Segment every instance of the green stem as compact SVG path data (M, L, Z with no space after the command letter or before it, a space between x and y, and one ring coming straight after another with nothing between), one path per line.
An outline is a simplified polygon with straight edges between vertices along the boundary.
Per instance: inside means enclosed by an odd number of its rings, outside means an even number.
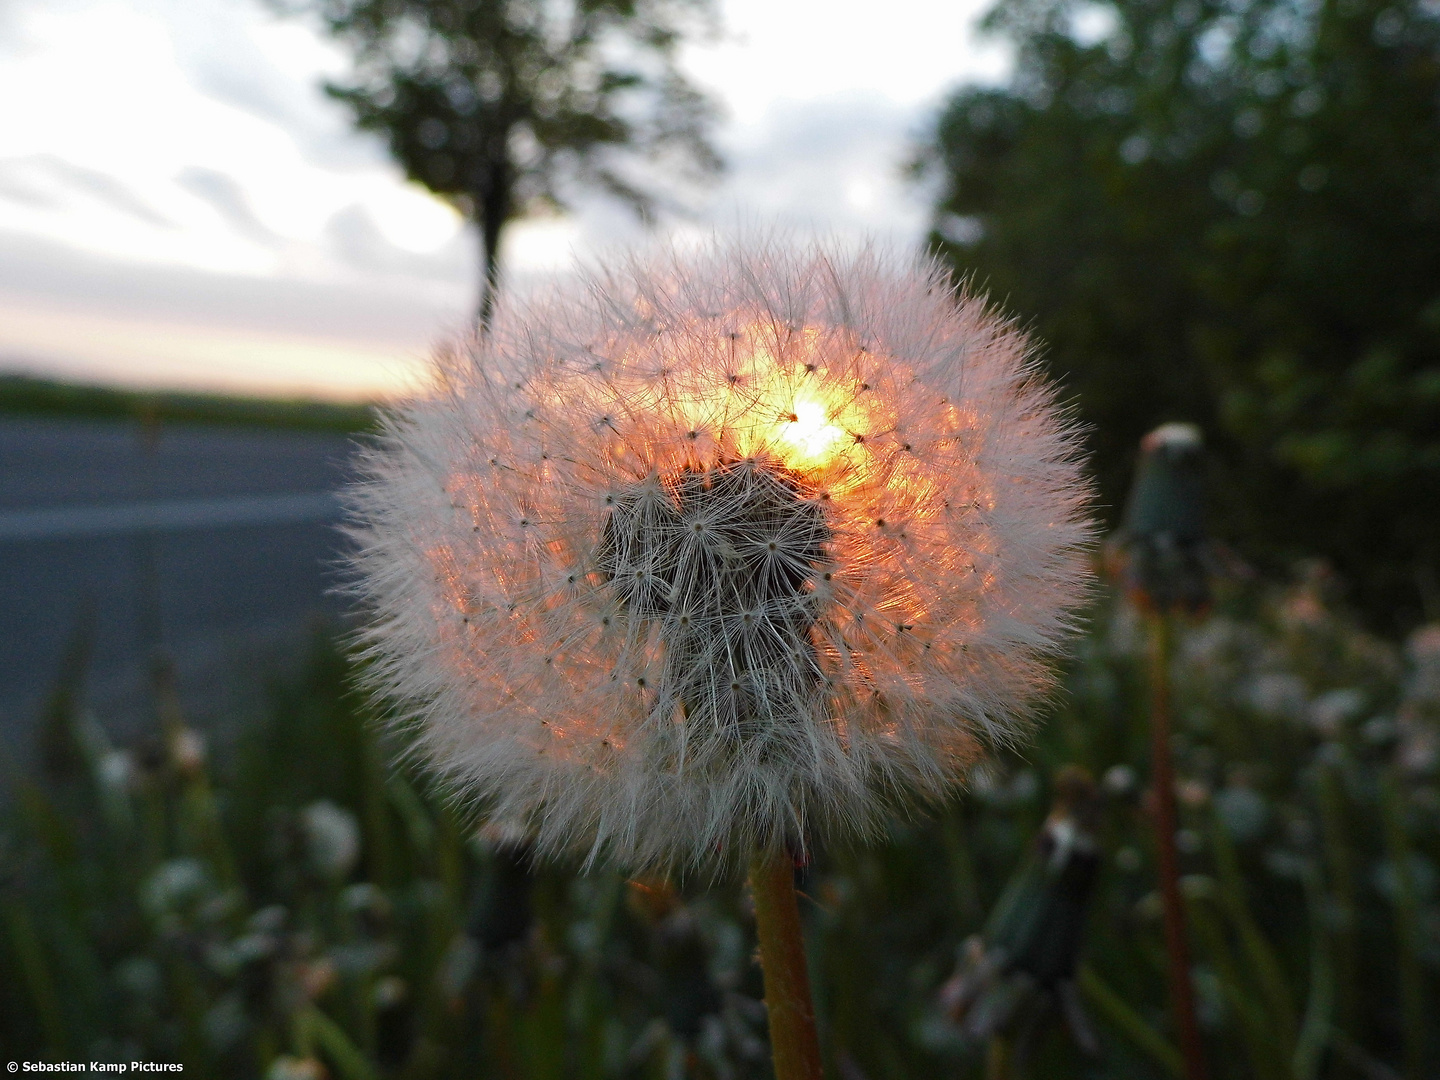
M1217 814L1212 815L1210 834L1219 887L1219 896L1230 923L1238 938L1242 953L1258 986L1260 999L1266 1003L1271 1034L1284 1045L1293 1045L1296 1038L1297 1023L1295 1005L1279 958L1264 936L1249 909L1243 875L1229 835Z
M1354 845L1347 822L1348 811L1342 772L1336 763L1321 764L1319 776L1319 796L1326 863L1336 910L1333 931L1339 1027L1347 1035L1353 1037L1356 1030L1357 996L1356 902Z
M1156 1031L1090 968L1083 966L1077 971L1077 983L1081 992L1094 1007L1137 1047L1142 1050L1170 1076L1184 1080L1184 1064L1181 1055L1169 1041Z
M764 980L775 1080L822 1080L821 1061L794 880L793 860L782 848L758 853L751 860L749 878L754 901L759 949Z
M1424 998L1424 977L1419 958L1419 901L1412 873L1410 846L1404 819L1404 802L1402 790L1393 771L1387 771L1380 784L1387 853L1395 874L1395 930L1398 941L1398 955L1401 1007L1405 1048L1405 1080L1417 1080L1425 1073L1424 1062L1428 1026Z
M9 927L12 946L38 1018L44 1047L48 1054L57 1058L63 1056L68 1049L63 1012L60 1001L60 995L45 958L35 926L28 909L18 901L6 903L4 913Z
M1168 618L1161 612L1149 616L1152 690L1151 738L1152 746L1152 785L1154 792L1154 816L1172 1013L1184 1062L1186 1080L1206 1080L1203 1049L1197 1024L1185 916L1179 883L1179 862L1175 836L1178 822L1175 794L1175 778L1170 744L1171 734L1169 673L1171 650L1171 631Z
M1311 1080L1319 1074L1325 1051L1330 1042L1335 1004L1335 979L1333 959L1331 955L1331 935L1326 916L1326 896L1319 868L1312 864L1305 871L1304 881L1311 928L1311 973L1307 1005L1292 1059L1292 1074L1295 1080Z
M949 858L952 883L957 906L967 924L980 922L983 914L977 886L977 875L966 834L966 827L960 810L956 809L945 817L942 827L942 833Z
M1012 1047L1008 1038L998 1034L991 1037L987 1047L985 1080L1014 1080Z

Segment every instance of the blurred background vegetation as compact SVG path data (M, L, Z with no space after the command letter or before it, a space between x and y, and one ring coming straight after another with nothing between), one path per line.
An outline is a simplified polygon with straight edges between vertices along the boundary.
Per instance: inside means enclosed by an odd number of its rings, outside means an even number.
M1440 616L1440 78L1440 8L1425 0L1000 0L985 25L1016 48L1015 76L1003 89L962 89L947 103L915 168L941 186L932 245L944 259L1038 333L1048 368L1063 379L1088 424L1104 501L1118 509L1139 437L1161 421L1189 420L1205 428L1215 449L1212 485L1217 532L1270 572L1303 554L1327 557L1350 585L1349 599L1373 624L1393 632Z
M231 754L210 756L158 672L155 734L135 747L113 747L90 712L62 684L44 721L40 774L11 778L13 801L0 837L0 1045L19 1058L184 1061L196 1075L223 1077L766 1077L762 995L746 898L736 883L635 881L561 864L530 864L515 839L481 830L398 759L351 688L352 663L322 635L302 678L274 687L268 718L243 730ZM1440 628L1428 627L1397 648L1335 613L1327 575L1319 569L1287 589L1238 587L1180 633L1174 668L1183 872L1194 939L1199 1015L1214 1077L1433 1077L1440 1059ZM881 844L819 852L800 878L829 1074L844 1080L984 1075L986 1037L999 1031L1027 1044L1030 1076L1165 1077L1180 1075L1165 1013L1164 959L1145 789L1148 701L1143 625L1128 601L1106 597L1065 677L1065 697L1030 750L991 762L961 801L927 820L896 822ZM1099 808L1079 823L1100 854L1094 884L1072 893L1084 930L1077 970L1063 956L1040 960L1075 984L1098 1049L1083 1055L1023 971L985 987L988 1021L957 1026L944 1008L942 986L1035 843L1062 764L1081 764L1098 780Z
M1212 1077L1418 1079L1440 1075L1440 559L1440 8L1428 0L1002 0L987 25L1017 48L1012 81L953 95L911 166L937 193L933 250L1035 332L1089 430L1103 503L1117 520L1140 436L1162 420L1193 420L1210 436L1211 532L1231 545L1230 576L1209 613L1179 626L1173 668L1183 867L1202 1029ZM0 831L0 1045L16 1059L181 1060L194 1075L288 1080L447 1077L765 1077L769 1069L752 925L738 884L643 881L528 860L518 839L485 832L411 768L352 689L354 665L324 632L302 677L276 681L266 717L212 747L182 712L163 662L155 670L153 731L136 745L115 746L82 697L83 633L41 726L38 770L10 770ZM1142 620L1127 599L1102 596L1064 676L1064 691L1030 749L987 765L961 800L862 849L822 851L800 875L829 1075L845 1080L938 1076L1175 1077L1182 1069L1165 1007L1165 959L1146 797L1149 696ZM573 117L563 86L506 99L474 47L439 52L472 68L433 75L385 50L397 12L443 39L453 2L316 7L371 66L338 91L364 125L386 132L410 175L463 201L481 225L483 190L460 190L435 171L495 168L508 186L495 229L548 192L550 163L632 141L708 169L703 102L678 83L652 99L680 111L631 131L594 85ZM363 430L370 415L177 396L128 397L12 380L1 386L7 410ZM1013 926L1016 897L1081 928L1049 938L1048 969L990 971L969 1016L953 1016L954 988ZM1094 880L1040 874L1062 822L1095 853ZM1084 767L1100 799L1086 814L1051 802L1065 764ZM671 7L603 3L594 18L669 17ZM662 27L650 34L662 80L677 41ZM536 80L539 46L517 22L512 34ZM1023 1048L1019 1063L996 1066L997 1035ZM1072 986L1078 1018L1045 993ZM615 180L638 207L655 193ZM506 100L523 121L485 111ZM456 95L456 76L485 92Z
M368 405L268 398L242 398L212 394L154 391L146 392L62 382L22 375L0 375L0 416L19 416L131 421L142 425L179 424L221 425L254 430L274 429L354 434L370 430L374 419L373 409Z

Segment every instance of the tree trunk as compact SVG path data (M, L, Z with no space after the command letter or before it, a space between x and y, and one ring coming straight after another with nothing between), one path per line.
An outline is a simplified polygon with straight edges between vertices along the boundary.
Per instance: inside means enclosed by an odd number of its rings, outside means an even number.
M474 208L480 233L482 261L476 320L481 335L488 334L493 317L499 281L499 249L502 232L511 215L513 176L508 157L502 156L491 163L483 190L474 193Z

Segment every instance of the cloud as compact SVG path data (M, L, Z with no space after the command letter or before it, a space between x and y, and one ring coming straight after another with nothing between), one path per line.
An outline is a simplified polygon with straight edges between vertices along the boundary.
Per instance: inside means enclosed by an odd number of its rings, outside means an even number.
M81 196L100 203L110 209L154 227L172 229L177 227L174 222L156 209L128 185L108 173L72 163L54 154L40 154L0 161L0 192L17 201L50 206L63 201L63 196Z
M468 282L418 281L404 277L335 279L231 275L170 266L139 264L86 252L53 241L16 232L0 232L0 368L88 381L347 398L393 393L417 385L434 344L468 329L471 292Z
M59 205L59 201L52 194L45 191L43 187L34 183L33 178L26 175L33 170L27 169L28 162L23 159L0 160L0 198L31 207L46 208L53 208Z
M305 95L296 91L302 89L257 46L245 24L233 19L226 19L218 23L185 17L178 19L172 39L177 47L177 58L195 89L215 99L246 111L259 118L287 128L295 126L298 120L306 120Z
M8 4L0 4L0 54L15 52L23 43L23 38L15 18L15 12L13 6Z
M324 227L323 244L328 252L352 269L368 275L383 277L398 276L424 280L467 284L474 277L475 245L468 230L461 230L448 242L434 252L418 253L404 249L387 239L366 207L357 203L345 207L331 216Z
M457 325L468 304L468 287L462 281L443 288L432 282L351 282L231 275L172 266L138 264L82 251L58 242L16 232L0 233L0 294L22 301L27 297L44 303L118 318L371 342L406 342L423 351L436 334ZM6 348L4 327L0 324L0 349Z
M853 92L810 101L775 102L756 122L732 125L717 136L728 167L714 188L692 200L697 206L689 215L669 214L658 223L660 232L691 233L696 229L726 231L737 228L780 226L802 234L877 239L891 244L919 246L929 222L930 206L927 190L909 180L904 171L916 138L930 114L924 105L901 105L875 93ZM584 256L598 254L615 245L643 241L648 231L623 205L594 191L565 192L574 212L566 221L575 250ZM510 270L535 261L524 257L510 259ZM552 258L544 261L556 269L570 260Z
M274 248L282 245L283 239L262 222L255 213L241 184L234 177L216 170L190 165L174 178L177 184L211 206L235 233L262 246Z
M716 208L728 206L796 227L872 234L895 240L918 240L926 211L922 193L910 185L902 173L913 133L926 116L923 107L899 105L873 93L848 93L813 101L776 103L760 123L727 133L724 146L730 161L730 175L716 202Z
M386 159L384 147L377 137L356 135L343 106L325 96L320 87L323 70L334 71L344 64L337 50L309 34L303 21L265 14L256 4L189 0L153 0L169 28L176 62L196 91L284 130L311 165L338 170L364 169ZM277 62L277 56L288 53L289 64ZM276 49L282 40L290 49Z

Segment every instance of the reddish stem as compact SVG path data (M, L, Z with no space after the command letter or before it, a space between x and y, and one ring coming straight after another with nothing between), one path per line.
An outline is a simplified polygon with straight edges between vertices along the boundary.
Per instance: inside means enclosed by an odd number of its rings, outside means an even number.
M1180 1044L1186 1080L1206 1080L1205 1060L1196 1015L1185 915L1179 881L1179 860L1176 846L1177 814L1174 770L1171 752L1170 659L1170 624L1165 613L1156 612L1149 615L1152 688L1151 742L1152 752L1153 819L1156 836L1172 1016Z

